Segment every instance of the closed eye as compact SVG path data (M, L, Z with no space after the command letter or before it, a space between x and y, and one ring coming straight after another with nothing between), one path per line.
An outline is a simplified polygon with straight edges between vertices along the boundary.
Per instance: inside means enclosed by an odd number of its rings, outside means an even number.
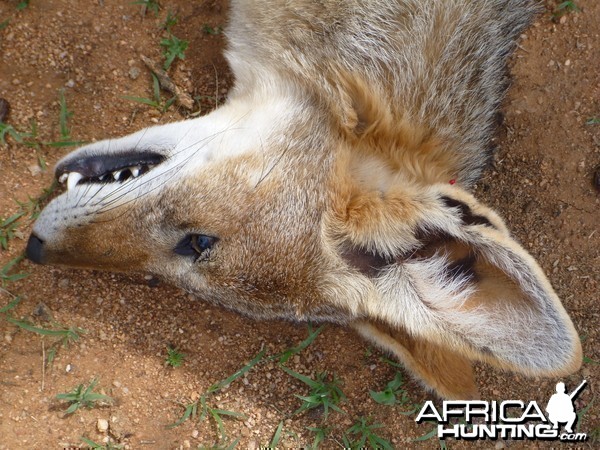
M194 261L201 260L207 260L215 243L218 241L218 238L212 236L200 234L189 234L182 238L174 248L174 252L179 255L186 256L190 256L194 257Z

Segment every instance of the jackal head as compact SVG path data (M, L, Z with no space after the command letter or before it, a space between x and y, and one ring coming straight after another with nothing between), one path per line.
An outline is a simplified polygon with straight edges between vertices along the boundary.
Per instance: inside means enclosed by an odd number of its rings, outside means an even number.
M152 272L201 298L257 318L327 321L350 324L366 337L397 356L428 387L444 397L465 398L477 396L470 360L480 360L530 375L560 375L575 371L581 363L579 338L567 314L537 263L510 235L500 218L463 189L447 182L455 168L445 167L430 175L421 165L435 155L436 140L399 126L393 132L369 115L370 108L355 108L361 102L351 102L357 120L335 120L330 108L292 92L236 97L206 117L147 129L120 139L112 139L85 146L57 163L56 176L67 189L44 209L36 223L26 251L34 262L120 271ZM392 163L385 152L391 147L414 163Z

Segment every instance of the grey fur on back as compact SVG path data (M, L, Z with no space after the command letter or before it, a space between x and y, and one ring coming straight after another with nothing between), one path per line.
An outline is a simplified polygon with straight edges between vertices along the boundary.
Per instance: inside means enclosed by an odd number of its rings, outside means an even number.
M491 155L490 139L494 130L496 112L508 85L506 61L515 45L515 41L529 23L538 8L536 2L529 0L415 0L389 1L377 0L269 1L235 0L228 32L230 44L229 57L233 69L244 63L244 73L255 73L253 79L237 80L237 92L249 91L247 83L263 83L268 90L268 79L262 72L266 67L270 72L279 74L279 81L292 77L303 80L323 98L332 98L336 103L336 78L332 70L341 69L360 76L377 92L383 93L395 119L408 121L436 134L448 149L459 154L460 178L463 185L470 185L477 179Z

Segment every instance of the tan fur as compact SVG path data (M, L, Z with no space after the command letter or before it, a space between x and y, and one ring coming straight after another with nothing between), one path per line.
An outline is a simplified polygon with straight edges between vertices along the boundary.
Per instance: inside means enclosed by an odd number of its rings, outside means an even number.
M359 321L352 325L363 337L391 353L400 360L407 369L418 379L423 380L425 387L430 389L449 399L478 399L479 395L475 382L471 363L461 355L441 346L422 340L415 340L403 329L393 329L381 323Z
M28 245L28 256L36 262L156 274L202 299L259 319L331 321L352 326L368 339L395 355L427 388L447 398L474 398L478 396L470 361L477 360L529 375L562 376L580 368L581 346L575 328L540 267L512 236L499 216L467 192L489 161L494 118L506 86L506 58L536 8L529 0L407 0L241 1L232 1L228 56L236 81L227 103L211 113L196 119L150 128L126 137L91 144L65 157L57 166L57 177L68 186L67 192L54 199L39 216Z

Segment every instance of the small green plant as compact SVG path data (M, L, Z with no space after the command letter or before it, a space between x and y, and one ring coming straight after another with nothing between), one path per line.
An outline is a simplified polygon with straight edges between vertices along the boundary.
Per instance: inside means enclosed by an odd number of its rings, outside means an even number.
M281 437L283 429L283 421L281 421L278 426L276 430L270 443L267 448L274 449L276 449L281 439Z
M312 449L317 450L320 444L326 440L327 436L331 430L329 427L307 427L308 430L314 433L315 437L311 447Z
M120 444L116 444L111 442L110 440L105 444L100 444L93 441L84 437L79 438L87 445L89 449L96 450L119 450L124 448L124 446Z
M176 25L178 21L177 16L173 15L171 11L168 11L167 16L161 27L163 29L168 33L170 34L172 31L172 27Z
M227 438L223 421L223 416L239 418L245 418L243 414L234 411L224 410L210 406L208 402L211 396L220 391L242 376L250 370L264 358L265 351L261 350L253 359L233 374L226 378L210 386L200 397L197 401L189 404L180 404L184 409L183 415L175 422L167 427L173 428L178 426L190 419L196 419L202 421L210 417L215 421L219 434L220 443L226 442ZM233 445L228 442L228 446Z
M324 417L327 418L330 409L343 414L345 412L337 406L346 398L340 387L340 382L335 375L330 375L326 372L317 373L314 380L309 377L296 372L282 365L281 364L280 368L293 377L308 385L311 390L308 396L294 395L298 398L303 401L302 405L294 414L299 414L307 410L317 408L322 408L324 413Z
M367 445L374 449L394 450L392 443L381 437L375 433L375 430L383 427L383 424L373 423L369 424L369 419L361 416L354 425L347 429L343 436L343 443L346 448L357 449L361 449L366 448Z
M32 220L36 218L41 210L41 205L50 197L57 187L57 183L55 181L51 186L43 189L42 193L37 197L28 197L28 201L22 202L16 201L19 207L17 212L5 219L0 219L0 250L7 250L11 240L19 236L18 226L20 225L20 221L27 216ZM12 268L13 264L8 269Z
M77 146L84 143L81 141L73 141L71 137L68 122L72 117L74 113L68 110L63 88L59 92L59 127L60 137L58 141L50 142L44 142L44 145L52 147L64 147Z
M211 35L217 35L221 33L222 32L222 28L221 26L213 27L207 24L205 24L204 23L203 28L204 33Z
M421 442L428 441L431 439L437 438L438 439L440 450L447 450L447 446L446 441L441 439L437 437L438 431L438 427L434 425L434 428L425 434L417 438L413 439L414 442Z
M132 4L137 5L142 5L146 10L151 11L157 16L160 9L161 8L159 3L158 0L140 0L132 3Z
M160 84L158 79L154 73L151 73L153 81L153 93L154 99L145 98L141 97L129 96L124 96L125 99L150 106L151 106L157 109L162 113L166 112L170 107L176 101L176 97L174 96L163 103L161 96L160 89Z
M112 401L111 397L94 392L93 391L99 381L95 377L88 386L81 384L76 387L71 391L67 393L57 394L55 399L67 401L70 405L66 411L67 415L71 414L80 408L84 407L92 409L99 402L108 402Z
M28 7L30 2L30 0L20 0L16 7L19 11L24 9Z
M578 12L580 11L580 8L576 5L574 1L568 0L569 1L564 1L558 4L552 13L553 19L558 19L567 13Z
M9 284L25 278L30 275L27 273L11 273L12 269L18 265L24 258L23 253L11 260L3 266L0 270L0 286L4 287Z
M37 137L31 133L21 132L15 129L12 125L2 122L0 122L0 143L7 145L6 137L9 136L16 142L20 144L24 144L28 146L33 146L31 138Z
M73 112L68 110L63 88L59 92L59 132L60 136L59 140L43 142L39 140L37 123L34 119L30 121L30 132L19 131L9 124L0 121L0 144L7 145L7 136L9 136L16 142L31 148L35 148L38 152L38 161L43 170L45 167L45 163L39 151L42 146L55 147L69 147L81 145L84 141L76 141L71 138L68 122L73 115Z
M370 390L370 397L377 403L385 405L393 405L408 406L412 407L409 411L401 412L399 414L408 415L413 414L418 408L418 406L413 404L407 392L404 388L405 381L401 372L396 372L394 379L387 383L386 388L382 391L379 392Z
M20 320L10 316L5 316L6 321L15 325L24 330L28 331L47 337L57 338L50 346L46 353L46 364L51 365L55 358L56 354L60 348L67 347L71 343L79 340L81 334L85 333L86 331L77 327L71 327L67 328L56 322L52 322L52 329L38 327L25 320Z
M9 241L13 239L18 233L17 228L19 219L26 213L24 212L20 211L3 220L0 219L0 248L4 250L8 250L8 245Z
M293 356L301 352L314 342L314 341L319 335L323 330L325 326L323 325L313 330L312 326L309 322L308 327L308 337L296 346L286 350L281 353L276 355L269 358L271 360L278 359L280 364L284 364Z
M1 22L0 23L0 31L8 27L10 20L9 21L8 19Z
M77 327L65 327L55 322L51 322L52 329L38 327L25 320L17 319L11 315L12 310L21 302L21 296L13 296L13 299L6 305L0 309L0 313L6 321L24 330L38 334L44 337L57 338L50 346L46 354L46 364L50 365L53 361L58 350L63 347L67 347L71 343L79 340L81 334L85 333L85 330ZM19 274L24 278L29 274ZM5 294L9 291L2 289Z
M174 368L178 367L182 365L186 355L180 352L176 349L171 347L167 347L167 357L165 361L166 364Z
M595 125L600 124L600 118L598 117L591 117L586 121L586 125Z
M164 68L167 71L176 58L183 60L185 59L185 51L188 47L189 44L188 41L179 39L170 32L168 37L161 40L160 44L164 49L164 55L165 59Z

